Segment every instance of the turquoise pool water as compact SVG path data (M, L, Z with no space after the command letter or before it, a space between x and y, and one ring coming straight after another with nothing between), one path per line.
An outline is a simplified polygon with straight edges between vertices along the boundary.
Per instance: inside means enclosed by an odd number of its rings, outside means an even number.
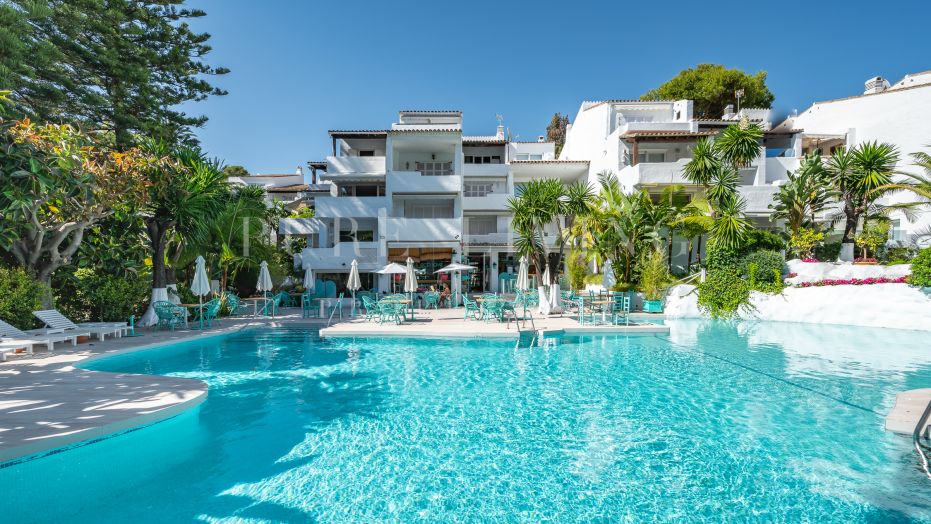
M931 521L931 482L921 474L909 439L884 432L883 419L898 391L931 385L931 351L924 333L788 324L725 324L673 321L671 335L562 338L554 348L515 349L513 342L366 339L324 341L311 332L258 330L98 361L92 369L197 378L210 384L209 397L197 410L146 428L0 470L5 502L0 522L461 522L620 521L668 520L688 522L757 521L860 522Z

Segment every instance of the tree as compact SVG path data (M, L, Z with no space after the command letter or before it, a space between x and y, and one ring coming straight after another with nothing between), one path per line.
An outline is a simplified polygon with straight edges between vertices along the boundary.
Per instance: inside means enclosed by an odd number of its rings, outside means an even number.
M194 32L187 21L206 15L202 10L184 8L184 0L11 0L3 5L0 17L11 24L0 35L15 42L14 53L0 55L0 71L10 71L2 88L10 89L16 109L42 120L66 120L111 133L118 150L126 149L135 142L134 134L174 141L179 138L190 139L187 127L203 125L207 117L189 115L177 108L185 102L202 100L211 95L224 95L225 91L211 85L204 76L225 74L228 70L209 66L201 59L210 52L209 34ZM22 64L24 57L38 57L38 66Z
M167 247L170 235L177 235L178 249L183 249L185 244L201 241L208 235L210 221L220 210L227 196L228 184L218 162L208 159L197 149L185 146L180 147L172 146L160 141L149 140L145 145L146 150L163 161L146 171L148 195L145 206L139 209L144 221L151 251L153 287L153 301L167 299ZM152 320L152 315L147 313L141 324L148 325Z
M243 177L250 176L249 171L244 167L240 165L227 165L223 170L228 177Z
M508 208L513 215L512 226L518 234L515 244L519 253L529 257L539 275L543 274L547 266L550 266L551 282L541 283L539 291L542 295L544 291L542 284L549 285L558 283L558 276L569 234L559 221L563 218L570 222L576 217L583 216L589 212L594 200L594 195L590 186L581 182L567 186L557 179L536 179L525 184L518 195L509 199ZM557 231L557 252L549 257L544 235L547 225ZM546 301L546 296L541 296L541 304Z
M797 234L801 228L814 228L817 215L826 209L832 200L832 193L826 179L826 172L819 155L814 153L805 157L802 161L799 168L793 173L787 173L788 182L779 187L779 191L774 197L774 202L768 207L774 211L770 219L782 219L786 221L786 226L790 235Z
M723 65L711 64L700 64L694 69L685 69L673 78L641 96L641 100L673 100L688 99L694 101L694 115L700 118L721 118L727 105L737 103L736 91L741 90L740 106L745 107L771 108L774 96L765 84L767 74L764 70L751 75L737 69L726 69Z
M569 123L569 119L568 115L563 115L558 112L553 115L550 123L546 129L546 133L547 141L554 142L555 144L555 155L558 157L565 143L566 137L567 127Z
M87 230L122 207L142 202L145 198L144 178L139 175L139 169L152 163L153 159L134 149L119 154L102 148L89 136L68 125L47 124L39 126L25 118L4 129L0 141L0 175L5 181L0 195L0 229L4 232L0 246L8 251L17 263L35 274L42 283L49 284L52 274L76 254Z
M827 179L842 204L842 211L845 222L842 244L847 244L852 255L852 244L860 222L879 198L891 190L892 178L899 156L895 146L887 143L866 142L850 150L842 149L836 150L826 164Z

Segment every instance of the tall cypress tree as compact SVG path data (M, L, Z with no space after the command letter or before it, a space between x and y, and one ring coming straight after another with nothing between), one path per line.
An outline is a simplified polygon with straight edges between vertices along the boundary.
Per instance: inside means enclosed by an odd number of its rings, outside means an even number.
M65 120L112 132L116 147L122 149L135 142L134 135L138 134L174 142L188 136L188 127L202 125L207 117L188 115L178 109L180 103L202 100L211 95L223 95L227 92L212 86L206 77L228 73L225 68L213 67L202 61L211 49L207 42L211 35L193 31L188 24L188 20L205 16L202 10L183 8L184 0L11 0L0 11L0 20L8 22L0 34L0 42L8 40L16 45L0 55L0 73L9 71L10 75L0 87L13 90L11 97L20 112L44 120ZM32 67L22 64L23 56L39 58Z

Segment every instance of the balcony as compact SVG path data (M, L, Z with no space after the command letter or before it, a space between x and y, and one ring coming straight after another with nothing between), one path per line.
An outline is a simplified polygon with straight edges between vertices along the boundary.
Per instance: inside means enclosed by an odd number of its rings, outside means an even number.
M361 242L355 244L343 243L331 248L306 248L300 253L301 263L312 268L316 271L327 270L344 270L349 268L353 260L357 260L360 270L369 271L382 268L386 262L383 257L379 257L377 244L369 242Z
M508 168L507 164L471 164L465 163L462 165L463 175L466 176L501 177L506 177L508 173Z
M386 240L391 241L396 241L406 242L410 241L451 242L458 241L462 233L461 218L432 218L428 219L412 218L390 217L386 219Z
M354 218L377 217L380 209L389 209L391 205L389 197L360 197L342 196L338 197L328 196L324 197L316 197L315 201L315 205L317 216L324 218Z
M346 175L360 175L383 176L386 172L386 158L383 156L361 157L357 156L327 156L327 177Z
M681 159L674 162L640 163L633 166L628 166L621 170L619 175L619 179L625 187L633 187L639 185L690 184L683 176L683 169L690 159Z
M282 218L279 222L278 234L297 235L308 235L325 233L327 230L324 222L316 218Z
M687 122L663 121L639 121L619 120L617 127L617 132L622 135L627 132L648 131L694 131L691 123Z
M469 234L465 235L465 244L475 246L512 246L518 234L510 232L501 232L481 234ZM543 237L543 242L546 247L556 247L559 236L552 232L546 232Z
M491 193L480 197L462 197L462 208L466 211L476 211L485 210L502 211L507 210L508 201L512 195L505 193Z
M392 171L388 177L387 185L390 192L395 193L460 193L462 188L462 177L453 174L443 175L428 175L424 174L419 171Z

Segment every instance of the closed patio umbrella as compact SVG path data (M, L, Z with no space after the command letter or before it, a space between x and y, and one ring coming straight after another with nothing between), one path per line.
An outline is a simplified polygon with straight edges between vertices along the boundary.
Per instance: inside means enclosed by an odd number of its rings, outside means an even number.
M413 293L417 291L418 284L412 258L408 256L404 286L404 291L410 294L411 315L413 320L414 309L413 304Z
M602 284L605 289L609 292L616 284L616 277L610 260L606 260L603 266L603 275Z
M516 289L519 291L524 292L529 289L529 281L528 272L529 274L528 262L526 256L522 256L519 261L519 266L516 284Z
M351 290L352 298L352 306L351 315L355 317L355 292L361 288L361 283L358 268L358 263L356 259L353 259L347 283L347 289Z
M200 323L200 329L203 330L203 297L211 292L210 282L205 267L205 260L202 256L198 256L196 260L196 266L194 278L191 285L191 290L199 299Z
M266 261L262 261L260 265L260 270L256 288L265 297L267 292L272 290L273 286L270 274L268 268L268 264ZM266 296L266 309L268 300Z
M314 291L315 281L314 276L312 268L308 267L305 268L305 272L303 280L303 287L305 288L305 292Z

